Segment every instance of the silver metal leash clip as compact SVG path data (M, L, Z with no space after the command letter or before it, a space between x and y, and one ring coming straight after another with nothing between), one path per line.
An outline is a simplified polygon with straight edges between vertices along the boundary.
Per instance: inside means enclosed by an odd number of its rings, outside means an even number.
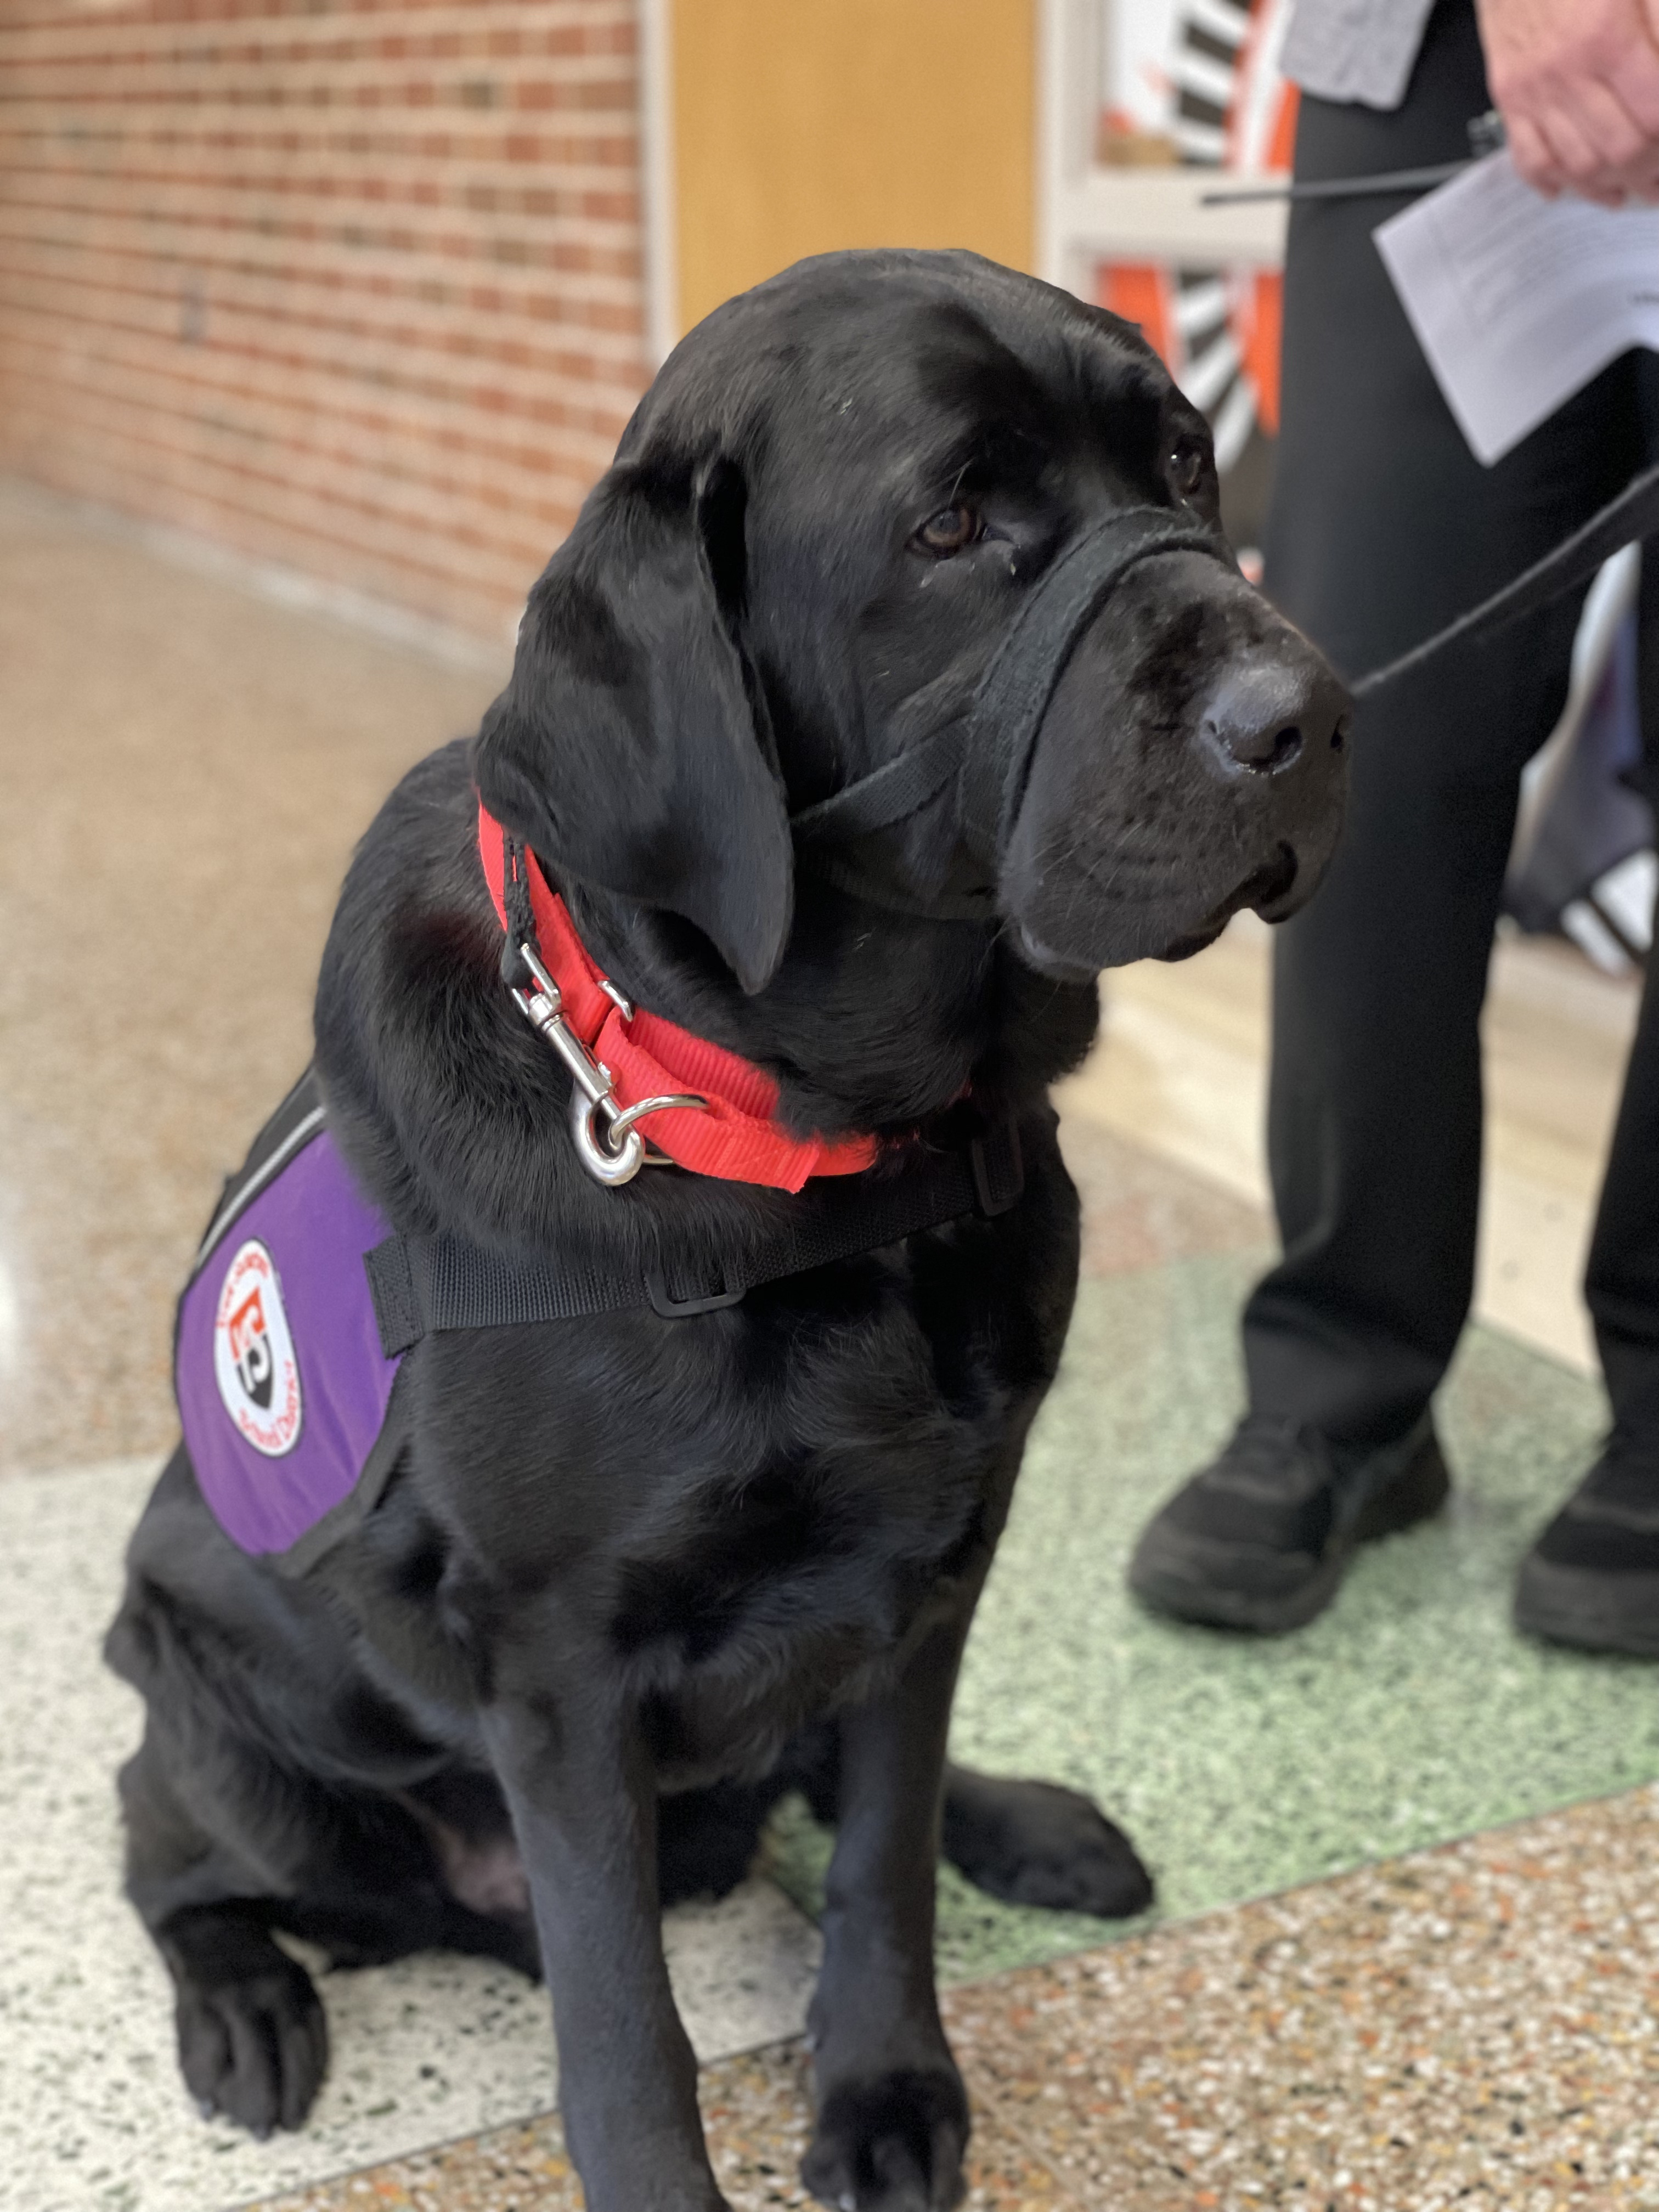
M512 995L522 1012L559 1055L572 1079L571 1127L578 1158L594 1180L611 1188L627 1184L652 1158L636 1124L646 1116L670 1108L707 1111L708 1101L693 1093L652 1097L624 1109L617 1104L611 1071L592 1055L562 1017L562 994L533 949L526 942L519 948L537 988L529 993L513 986ZM604 977L599 982L627 1021L634 1018L633 1005Z

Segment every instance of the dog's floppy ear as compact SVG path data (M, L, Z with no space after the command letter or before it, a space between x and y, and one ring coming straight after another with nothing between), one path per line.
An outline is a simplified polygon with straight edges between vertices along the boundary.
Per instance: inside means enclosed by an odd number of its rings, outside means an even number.
M720 463L675 484L622 463L599 483L572 533L530 593L508 688L486 713L473 757L480 793L492 813L558 871L691 921L710 940L748 994L759 990L775 973L788 934L793 910L793 854L782 782L726 617L743 592L743 483L733 467Z

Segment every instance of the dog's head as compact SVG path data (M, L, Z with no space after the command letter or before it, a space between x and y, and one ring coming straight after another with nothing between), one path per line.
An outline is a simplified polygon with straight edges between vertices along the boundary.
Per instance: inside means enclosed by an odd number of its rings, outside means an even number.
M678 346L638 410L611 469L530 597L510 686L487 716L475 759L484 799L563 875L691 921L750 993L769 981L788 944L798 857L913 910L1000 918L1029 964L1070 980L1138 958L1194 951L1245 905L1277 920L1311 894L1340 823L1346 696L1318 653L1238 574L1219 538L1215 469L1207 428L1133 328L1060 292L966 254L886 252L833 255L803 264L716 311ZM800 816L903 757L928 772L895 771L851 843ZM1124 531L1152 541L1126 560Z

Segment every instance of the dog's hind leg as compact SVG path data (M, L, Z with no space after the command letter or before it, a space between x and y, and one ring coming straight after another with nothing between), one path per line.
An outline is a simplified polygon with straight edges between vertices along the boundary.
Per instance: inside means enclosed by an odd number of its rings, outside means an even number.
M333 1967L355 1968L386 1964L420 1951L444 1951L491 1959L536 1981L540 1978L539 1952L529 1913L478 1911L447 1894L438 1883L428 1881L382 1896L309 1894L279 1898L270 1906L271 1925L327 1951Z
M975 1886L1008 1903L1115 1919L1128 1917L1147 1909L1153 1899L1152 1880L1127 1836L1085 1794L1045 1781L994 1777L951 1763L945 1768L940 1854ZM756 1846L761 1821L771 1802L789 1789L799 1789L817 1820L832 1828L838 1821L842 1784L840 1747L835 1729L820 1726L793 1741L755 1816Z
M313 2101L327 2065L327 2033L323 2008L308 1972L273 1939L278 1930L319 1945L337 1966L370 1966L431 1948L489 1956L534 1978L539 1966L527 1903L511 1893L462 1895L501 1854L484 1823L436 1818L427 1807L380 1794L341 1792L286 1769L249 1743L219 1741L214 1757L186 1763L151 1718L143 1746L119 1777L127 1838L127 1890L173 1979L179 2063L190 2092L204 2112L222 2112L258 2135L299 2125Z
M1128 1838L1083 1794L1046 1782L991 1777L952 1764L946 1770L943 1804L942 1855L975 1886L1006 1902L1121 1919L1145 1911L1153 1900L1153 1881Z
M187 2088L205 2117L221 2112L263 2138L278 2126L296 2128L309 2110L327 2069L328 2039L324 2011L308 1973L271 1939L270 1899L257 1896L258 1875L204 1836L170 1786L154 1732L148 1730L143 1747L120 1773L120 1789L127 1834L127 1888L173 1981L179 2059Z
M256 1907L242 1909L228 1903L180 1911L152 1932L173 1980L179 2064L187 2087L204 2118L221 2112L262 2139L277 2127L297 2130L309 2111L327 2069L328 2039L325 2015L306 1969L274 1942Z
M664 1796L658 1806L658 1884L659 1902L664 1907L694 1898L722 1899L746 1878L760 1848L764 1823L774 1805L794 1784L794 1776L784 1771L759 1784L728 1782L681 1795Z

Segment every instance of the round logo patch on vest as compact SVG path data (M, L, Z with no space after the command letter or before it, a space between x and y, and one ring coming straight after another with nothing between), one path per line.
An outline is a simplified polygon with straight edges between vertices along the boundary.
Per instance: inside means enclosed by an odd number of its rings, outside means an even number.
M219 1395L236 1429L255 1449L269 1456L281 1456L293 1449L300 1436L302 1414L298 1365L276 1268L267 1247L251 1238L237 1250L226 1273L218 1301L214 1328L214 1370Z

